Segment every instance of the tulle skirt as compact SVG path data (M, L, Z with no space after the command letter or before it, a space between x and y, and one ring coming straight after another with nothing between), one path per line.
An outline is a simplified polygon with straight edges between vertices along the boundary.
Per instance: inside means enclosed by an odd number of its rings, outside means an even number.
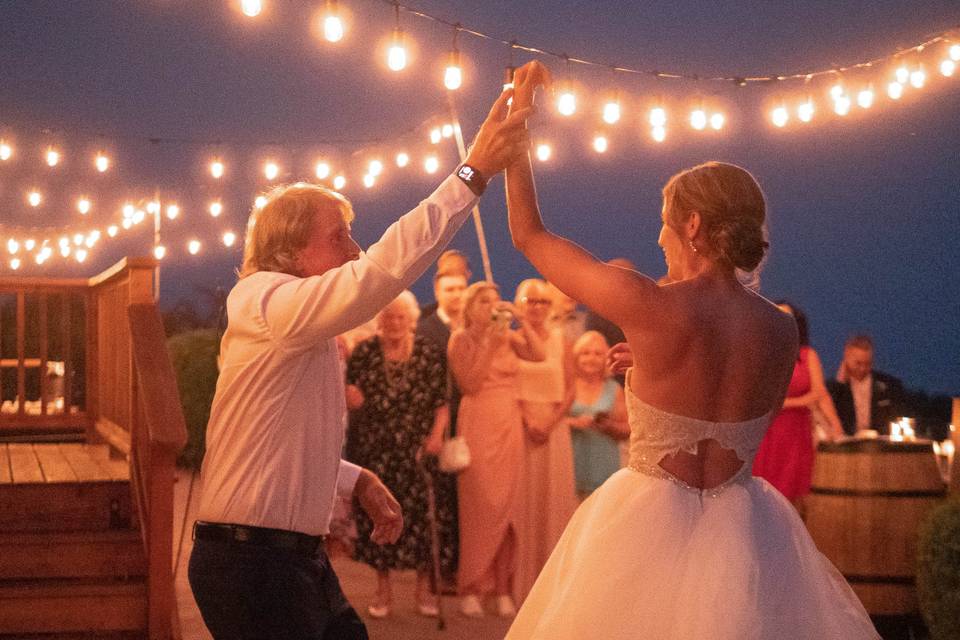
M580 640L588 638L602 639L699 640L879 639L869 617L843 577L817 549L792 505L764 479L754 478L730 485L715 497L694 492L675 483L622 468L579 507L518 614L506 639Z

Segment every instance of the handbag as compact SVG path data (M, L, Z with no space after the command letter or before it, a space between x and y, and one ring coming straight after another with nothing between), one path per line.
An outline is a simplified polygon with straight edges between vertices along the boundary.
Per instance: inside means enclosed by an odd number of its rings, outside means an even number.
M443 438L437 462L439 470L446 473L457 473L469 467L471 460L470 451L466 439L461 435L451 437L451 427L449 419L443 433ZM447 399L451 397L452 384L453 384L451 373L448 369L447 374Z

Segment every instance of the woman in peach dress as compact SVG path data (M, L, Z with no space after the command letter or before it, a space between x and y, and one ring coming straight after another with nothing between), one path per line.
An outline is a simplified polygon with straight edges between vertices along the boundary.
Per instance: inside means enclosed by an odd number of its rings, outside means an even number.
M458 477L460 544L458 584L462 597L461 612L474 618L483 615L483 598L494 595L498 614L511 617L516 610L511 596L513 575L516 569L517 526L521 510L521 471L524 453L524 437L517 388L517 378L520 359L543 360L543 341L520 319L517 331L510 328L511 319L516 316L510 303L501 301L495 284L480 281L468 287L464 295L464 327L451 334L448 350L448 361L463 394L458 415L458 433L467 440L472 462Z
M562 329L549 323L552 301L547 283L539 279L526 279L518 286L515 305L529 327L544 341L546 358L541 362L521 361L519 375L520 402L525 436L525 450L521 484L523 508L518 535L518 564L514 579L514 597L518 604L522 603L563 532L578 503L576 498L571 434L565 423L566 412L572 401L572 354Z

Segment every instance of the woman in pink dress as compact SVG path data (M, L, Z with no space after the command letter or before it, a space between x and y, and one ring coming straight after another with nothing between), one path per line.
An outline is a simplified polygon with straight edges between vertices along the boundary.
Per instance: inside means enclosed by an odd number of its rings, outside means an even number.
M778 304L780 309L794 316L797 323L800 348L783 406L766 433L753 464L753 474L766 479L794 504L798 511L803 515L803 500L810 491L814 458L814 443L812 409L818 407L829 424L831 439L842 436L842 427L824 383L822 369L818 355L809 345L808 328L805 314L795 305L781 300Z
M464 326L451 335L448 350L448 361L462 394L457 421L457 432L466 439L471 455L471 465L458 476L460 551L458 577L462 613L473 618L484 614L482 598L495 595L497 612L504 617L514 615L515 607L511 595L516 562L518 524L521 514L521 473L524 455L524 437L519 400L517 379L520 359L539 361L545 357L542 340L519 318L519 330L510 329L511 318L516 317L511 304L500 300L497 286L489 282L477 282L464 292Z

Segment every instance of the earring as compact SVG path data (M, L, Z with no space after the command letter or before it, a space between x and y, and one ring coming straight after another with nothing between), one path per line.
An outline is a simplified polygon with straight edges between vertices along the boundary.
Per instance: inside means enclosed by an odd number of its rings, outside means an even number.
M693 243L691 239L688 243L692 251L696 254L700 253L699 252L699 251L695 245Z

